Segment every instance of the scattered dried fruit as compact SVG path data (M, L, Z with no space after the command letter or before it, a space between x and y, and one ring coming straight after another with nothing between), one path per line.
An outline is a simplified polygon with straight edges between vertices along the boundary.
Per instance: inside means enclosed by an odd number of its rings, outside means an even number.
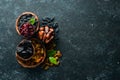
M17 53L21 58L26 59L30 58L33 54L33 47L30 41L29 40L25 40L25 41L20 43L17 48Z

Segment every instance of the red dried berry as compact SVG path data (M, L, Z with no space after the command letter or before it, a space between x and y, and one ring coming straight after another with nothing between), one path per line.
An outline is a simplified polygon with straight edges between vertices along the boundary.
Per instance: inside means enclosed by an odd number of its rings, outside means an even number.
M23 35L25 37L29 37L33 35L35 30L35 27L29 23L26 23L22 25L19 31L20 31L21 35Z

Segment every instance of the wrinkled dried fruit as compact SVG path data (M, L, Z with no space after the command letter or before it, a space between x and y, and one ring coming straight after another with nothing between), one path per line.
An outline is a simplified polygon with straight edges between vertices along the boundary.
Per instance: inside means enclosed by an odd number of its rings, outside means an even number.
M19 45L18 45L17 49L17 53L21 58L26 59L30 58L33 54L33 48L31 42L28 40L25 41Z
M35 27L29 23L26 23L21 26L19 32L20 30L21 35L26 36L24 37L29 37L33 35L35 30Z

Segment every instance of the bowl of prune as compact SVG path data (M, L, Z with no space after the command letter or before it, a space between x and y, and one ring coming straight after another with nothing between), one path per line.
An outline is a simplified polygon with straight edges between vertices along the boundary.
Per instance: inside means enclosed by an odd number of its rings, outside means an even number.
M31 39L25 39L20 42L17 47L16 53L16 57L19 64L24 67L27 68L33 68L38 66L39 65L45 60L46 56L46 50L44 45L40 40L33 38Z
M35 14L31 12L25 12L21 14L16 20L16 30L18 34L23 36L24 37L29 37L27 38L31 37L38 31L39 27L39 23L38 16Z

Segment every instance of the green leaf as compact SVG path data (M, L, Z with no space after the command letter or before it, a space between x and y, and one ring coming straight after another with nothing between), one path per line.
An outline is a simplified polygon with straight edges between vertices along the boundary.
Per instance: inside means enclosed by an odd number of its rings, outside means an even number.
M56 59L57 58L52 57L49 57L49 61L53 64L57 65L58 63Z
M52 57L56 54L56 50L49 50L48 49L47 54L48 57Z
M32 23L32 26L35 22L35 18L31 18L29 21L31 25Z

